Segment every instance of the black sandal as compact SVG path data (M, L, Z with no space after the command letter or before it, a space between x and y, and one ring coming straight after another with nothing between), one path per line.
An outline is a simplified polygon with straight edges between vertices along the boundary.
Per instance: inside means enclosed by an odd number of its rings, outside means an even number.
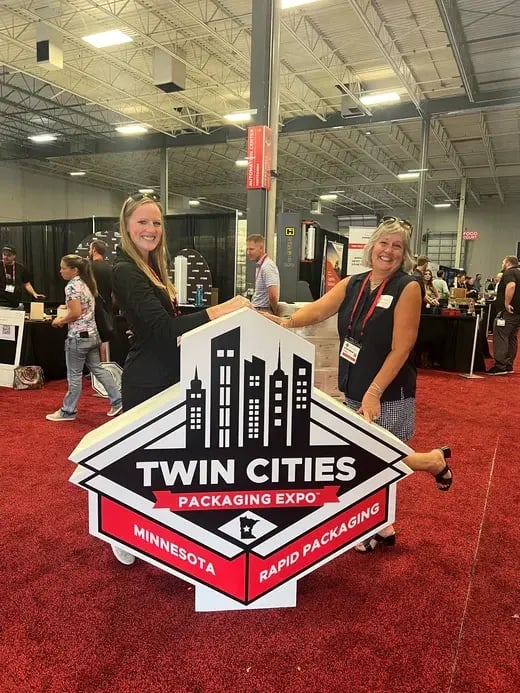
M435 476L435 480L437 487L439 491L447 491L451 488L453 480L453 470L447 465L446 461L444 468ZM439 449L443 456L444 460L451 458L451 448L448 446L444 446ZM447 478L443 475L450 472L451 476Z
M369 538L362 542L358 545L354 547L354 550L359 553L370 553L374 551L376 547L380 544L386 546L394 546L396 542L396 534L395 532L392 534L387 536L383 536L378 533Z

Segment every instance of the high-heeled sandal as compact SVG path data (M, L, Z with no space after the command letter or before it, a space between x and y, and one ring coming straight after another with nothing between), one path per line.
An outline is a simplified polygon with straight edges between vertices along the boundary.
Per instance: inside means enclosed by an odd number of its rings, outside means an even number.
M354 546L354 550L359 553L368 553L373 552L378 545L389 546L394 546L396 542L396 533L385 536L381 535L378 533L367 539L356 546Z
M448 491L451 487L453 480L453 471L445 461L445 465L439 473L435 475L435 480L437 487L439 491ZM443 456L444 461L451 457L451 448L448 446L444 446L439 449ZM449 472L451 476L447 478L444 475Z

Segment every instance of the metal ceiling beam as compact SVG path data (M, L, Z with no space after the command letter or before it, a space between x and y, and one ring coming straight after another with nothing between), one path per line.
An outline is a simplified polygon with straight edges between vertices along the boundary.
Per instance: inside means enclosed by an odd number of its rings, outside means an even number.
M419 111L421 111L422 94L414 76L396 46L395 37L391 36L386 27L384 21L375 4L372 0L349 0L352 7L360 22L379 48L382 54L390 65L406 90L412 102Z
M459 11L455 0L435 0L449 40L451 49L461 77L468 99L472 102L478 100L479 90L471 57L466 45L466 38Z
M342 60L337 49L323 36L308 16L302 13L290 13L285 21L281 21L284 31L290 35L296 43L300 45L320 67L322 71L329 75L335 85L343 94L348 95L362 112L370 116L372 112L361 102L362 86L361 81L353 69Z
M480 130L484 147L487 157L490 171L496 187L501 203L504 204L504 195L497 176L496 163L487 125L486 116L482 113L480 116Z

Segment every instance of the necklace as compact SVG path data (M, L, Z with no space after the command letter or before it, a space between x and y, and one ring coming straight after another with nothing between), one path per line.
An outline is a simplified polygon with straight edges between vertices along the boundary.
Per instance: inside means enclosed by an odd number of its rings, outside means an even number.
M371 279L370 282L370 287L371 291L372 291L378 287L382 282L382 280L375 280L375 281Z

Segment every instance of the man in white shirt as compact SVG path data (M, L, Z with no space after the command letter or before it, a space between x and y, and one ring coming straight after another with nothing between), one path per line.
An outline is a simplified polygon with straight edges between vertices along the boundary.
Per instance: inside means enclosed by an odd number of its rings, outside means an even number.
M269 311L277 315L280 285L279 271L274 261L269 257L265 251L265 241L263 236L258 234L252 234L247 238L246 245L246 257L256 263L255 286L255 290L252 299L252 305L256 310Z
M437 270L437 278L433 280L433 286L437 291L439 295L439 300L447 304L449 297L449 289L447 284L444 278L444 270Z

